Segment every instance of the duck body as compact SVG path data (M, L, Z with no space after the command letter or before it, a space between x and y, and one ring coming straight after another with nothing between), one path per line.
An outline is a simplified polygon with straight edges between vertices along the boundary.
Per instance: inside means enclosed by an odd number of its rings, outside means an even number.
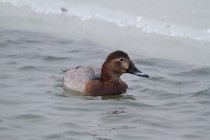
M102 66L102 68L97 67L85 66L77 66L76 68L72 68L67 71L64 76L64 85L65 87L82 93L85 95L93 96L112 95L120 94L125 93L127 88L128 88L127 84L120 79L120 76L124 73L129 73L144 77L149 77L148 75L143 73L139 70L138 70L125 52L121 51L116 51L110 54L109 54Z
M101 68L92 66L77 66L76 68L72 68L67 71L64 77L64 86L68 88L85 94L83 95L90 95L94 96L103 95L121 94L126 92L127 87L128 87L126 83L124 82L119 78L113 78L108 81L103 82L100 80L101 74Z

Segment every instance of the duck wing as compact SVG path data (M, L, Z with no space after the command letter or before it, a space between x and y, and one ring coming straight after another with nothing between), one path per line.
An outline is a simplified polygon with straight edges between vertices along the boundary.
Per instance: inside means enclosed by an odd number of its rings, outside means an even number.
M69 69L65 74L64 77L64 86L71 89L78 91L83 92L85 91L85 87L86 83L90 80L99 78L100 76L101 69L97 67L87 66L88 67L81 66L77 66L77 67Z

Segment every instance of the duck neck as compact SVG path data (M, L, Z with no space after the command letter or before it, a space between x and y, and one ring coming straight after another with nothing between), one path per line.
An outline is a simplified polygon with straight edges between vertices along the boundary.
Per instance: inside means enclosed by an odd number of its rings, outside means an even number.
M106 61L102 66L101 72L101 76L100 80L104 82L106 81L110 81L112 79L118 79L121 75L122 74L118 74L114 72L113 71L109 65L107 63L106 65Z
M102 66L101 72L101 76L100 80L106 82L104 81L108 81L113 78L112 77L110 74L109 69L107 69L107 68Z

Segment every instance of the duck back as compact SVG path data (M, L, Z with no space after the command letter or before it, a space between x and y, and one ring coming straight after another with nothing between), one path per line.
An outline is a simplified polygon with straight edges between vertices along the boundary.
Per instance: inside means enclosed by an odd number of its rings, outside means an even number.
M76 68L72 68L67 71L64 76L64 86L70 89L71 89L81 92L85 92L85 86L88 81L91 80L99 78L100 76L101 69L97 67L93 67L89 66L85 67L81 66L77 66Z

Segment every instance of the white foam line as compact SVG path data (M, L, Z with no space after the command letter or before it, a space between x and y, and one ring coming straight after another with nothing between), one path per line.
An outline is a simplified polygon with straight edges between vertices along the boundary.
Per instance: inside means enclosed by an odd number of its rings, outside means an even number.
M47 6L42 5L42 6L39 5L43 3L37 3L37 1L33 3L28 1L6 0L0 0L0 2L9 3L14 4L12 5L20 7L23 6L29 6L34 12L48 14L64 14L70 16L74 16L79 18L83 21L90 20L101 20L107 22L112 23L120 27L134 27L140 29L141 31L149 34L152 33L169 36L176 37L187 38L198 41L203 41L210 42L210 29L205 30L207 31L198 30L193 28L181 26L174 25L169 23L153 21L151 20L147 20L139 16L129 15L125 13L107 10L105 9L91 6L91 8L87 9L88 6L81 5L77 6L68 5L62 6L64 4L60 3L60 5L55 5L57 6L50 5L49 7L49 2ZM66 10L64 13L61 9L61 8L65 8ZM100 11L100 13L97 12Z

